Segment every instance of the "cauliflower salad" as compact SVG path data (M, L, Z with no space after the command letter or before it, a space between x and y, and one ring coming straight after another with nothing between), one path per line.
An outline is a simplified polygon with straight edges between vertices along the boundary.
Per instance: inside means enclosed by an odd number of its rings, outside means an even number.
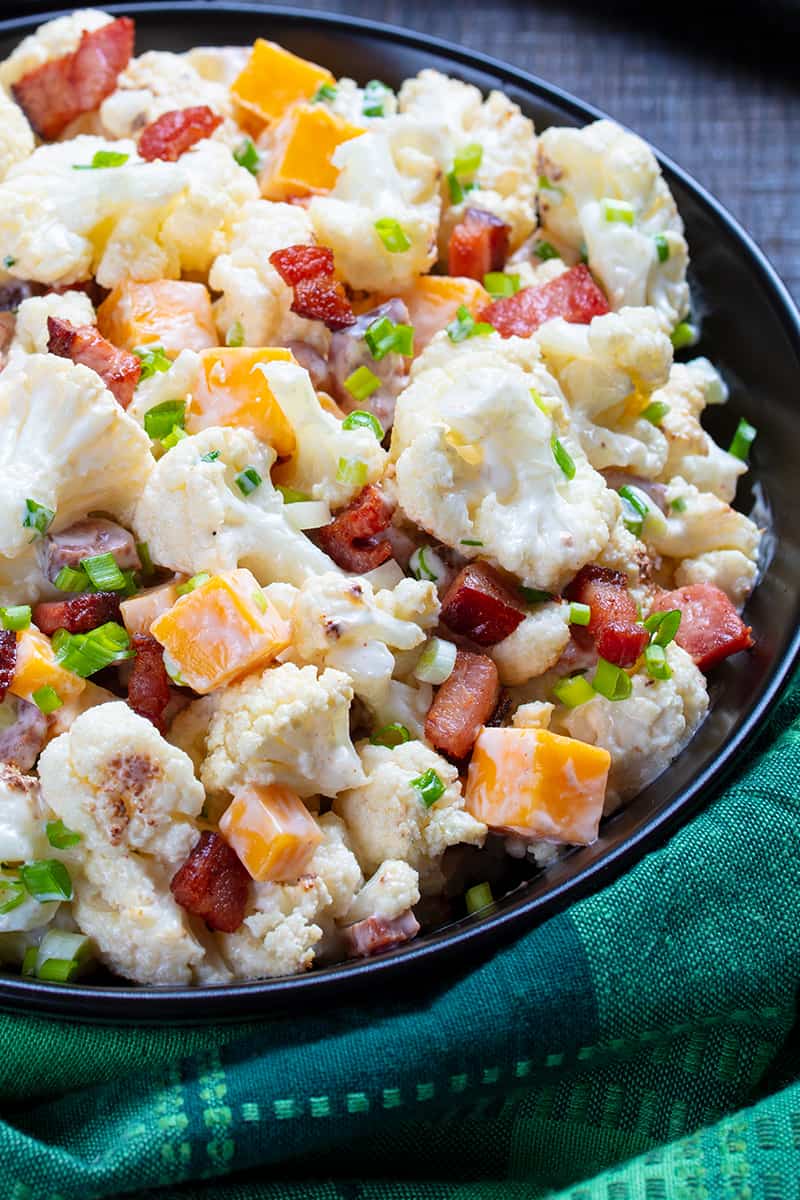
M676 206L650 147L611 121L538 132L513 101L426 69L396 90L377 80L357 84L262 38L252 46L135 53L135 22L89 9L45 23L0 64L0 849L0 963L42 980L67 983L98 967L142 985L199 985L280 976L398 946L433 924L489 906L514 875L597 839L601 821L661 773L695 733L708 708L707 672L753 643L740 613L756 581L760 530L732 505L756 430L741 419L726 450L702 427L704 408L727 401L727 385L709 360L693 356L686 239Z

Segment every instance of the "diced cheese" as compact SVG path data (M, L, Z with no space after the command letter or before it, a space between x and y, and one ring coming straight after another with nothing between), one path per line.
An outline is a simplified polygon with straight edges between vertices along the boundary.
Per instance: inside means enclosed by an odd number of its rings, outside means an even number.
M539 728L484 727L475 744L466 786L466 809L493 829L509 830L532 839L565 844L589 844L596 840L611 759L608 751L572 738L564 737Z
M150 627L154 620L174 605L178 599L177 584L168 584L147 589L124 601L120 605L123 624L131 636L139 634L145 635L150 632Z
M293 196L326 193L334 187L339 173L331 160L334 152L340 144L362 134L365 130L350 123L321 105L314 106L302 104L290 109L274 133L274 139L269 160L258 180L262 194L268 200L281 201Z
M208 289L202 283L187 281L162 279L150 282L124 281L115 287L97 310L97 323L101 334L118 347L130 350L159 344L170 358L176 358L182 349L201 350L219 345Z
M185 595L151 624L150 633L164 646L171 674L201 695L209 693L268 663L289 645L291 633L289 623L282 619L249 570L239 569L214 576Z
M257 364L275 361L295 362L291 351L283 348L225 348L205 349L200 355L201 369L192 397L186 423L187 432L193 434L211 426L231 426L248 428L262 441L272 446L281 458L289 455L295 450L295 435L270 388L264 373Z
M455 317L459 307L464 306L474 317L491 299L478 281L465 277L422 275L415 282L413 287L402 292L401 297L409 310L409 319L415 331L414 348L416 354L420 353L438 331L445 328Z
M294 882L302 875L322 837L320 828L298 795L287 787L280 785L251 785L238 792L219 821L220 832L234 850L253 879L262 882Z
M328 70L293 54L276 44L257 38L247 64L231 86L231 93L238 103L266 122L280 118L289 106L299 101L310 99L321 85L335 83L334 77Z
M77 696L84 690L86 684L84 679L61 666L57 661L49 638L34 627L30 627L17 635L17 659L15 672L9 691L23 699L31 701L34 693L44 686L52 687L60 699L65 703Z

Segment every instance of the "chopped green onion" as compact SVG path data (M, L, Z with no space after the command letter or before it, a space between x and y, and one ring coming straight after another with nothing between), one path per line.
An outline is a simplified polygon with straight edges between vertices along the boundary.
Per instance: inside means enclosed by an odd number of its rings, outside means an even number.
M548 190L557 193L563 197L564 193L564 189L553 183L544 175L540 173L538 180L538 186L539 190Z
M635 219L635 210L632 204L621 200L616 200L612 198L604 198L601 202L601 204L606 222L620 222L632 227Z
M45 934L36 952L35 974L38 979L49 982L69 982L74 979L89 956L91 943L88 937L82 934L72 933L57 929L50 929Z
M570 677L561 679L553 688L553 695L557 701L570 708L574 708L591 700L595 694L595 690L586 678L581 674L576 674Z
M438 565L438 558L429 546L422 546L413 552L409 559L409 569L414 578L424 581L438 582L439 576L426 559L426 553L429 552L435 557Z
M677 497L670 502L670 508L674 511L680 513L686 511L687 505L687 500L683 497Z
M73 895L72 881L66 866L59 860L50 859L34 861L24 864L20 870L21 879L28 893L40 903L57 900L71 900Z
M163 402L148 410L144 416L144 427L145 431L151 439L157 441L168 437L176 427L182 428L185 424L186 401L181 400Z
M577 602L570 602L570 614L569 619L571 624L582 626L588 626L591 619L591 609L589 605Z
M361 488L366 484L368 474L367 464L357 459L351 460L340 456L338 462L336 476L337 482Z
M552 594L546 591L538 589L520 586L519 591L525 601L530 604L542 603L553 599Z
M637 488L625 484L617 490L623 502L623 522L626 528L637 537L642 533L645 520L650 512L650 505L645 495Z
M122 572L124 581L124 585L121 591L126 597L131 596L139 590L139 585L137 581L135 572L131 569L127 569Z
M673 673L666 659L666 653L664 647L656 643L646 646L644 654L646 671L651 678L658 680L669 680Z
M691 322L680 322L674 329L671 336L671 340L673 347L677 350L692 346L698 341L698 330Z
M225 343L227 347L236 348L244 347L245 339L244 329L241 322L237 320L231 324L227 331L225 339Z
M391 91L385 84L378 80L371 80L365 85L362 104L362 114L366 117L383 117L385 113L385 106L386 100Z
M276 489L281 495L285 504L289 504L310 501L310 496L304 492L281 485L277 485Z
M74 569L68 566L64 566L60 570L54 581L54 585L60 590L68 592L79 592L87 590L89 586L89 580L85 571L78 569Z
M371 736L370 741L372 745L381 746L393 748L412 739L409 730L403 725L397 722L393 722L383 727L377 731Z
M252 596L252 600L260 612L264 613L267 611L268 605L267 599L262 590L259 588L253 591Z
M552 416L551 408L541 395L537 388L530 388L530 395L536 405L543 414L548 417Z
M54 848L61 850L67 849L79 843L82 839L82 835L69 829L61 819L46 822L46 833L49 844Z
M411 241L397 220L393 218L381 218L374 223L374 227L385 249L390 253L401 253L407 251L411 245Z
M465 901L467 912L472 914L493 905L494 901L490 884L487 882L483 882L468 889L465 894Z
M98 150L93 157L91 163L87 164L73 164L73 169L78 170L100 169L121 167L127 163L129 159L129 154L105 150Z
M93 586L99 591L115 591L124 590L126 583L125 578L112 553L108 553L92 556L81 560L81 566L86 573Z
M664 648L671 643L675 637L681 622L681 611L676 609L652 613L643 623L645 628L651 636L651 643Z
M374 360L379 361L390 352L398 353L406 357L413 357L413 344L414 330L411 325L403 324L394 324L387 316L379 317L369 325L364 335L364 339Z
M587 265L589 261L588 250L586 243L583 240L580 244L579 257L579 262L582 264Z
M248 466L236 475L235 481L242 495L247 496L253 493L263 482L262 478L256 469L252 466Z
M452 642L436 637L432 637L423 650L416 664L413 674L419 681L437 685L444 683L451 675L455 665L457 653L457 647Z
M31 622L31 607L27 605L20 605L0 608L0 619L3 629L15 631L21 631L28 628Z
M23 903L27 894L24 885L17 879L2 877L0 881L0 916L5 915L17 908Z
M207 572L200 572L176 587L176 595L180 596L187 595L208 581L212 576Z
M481 540L477 539L461 539L459 544L467 546L482 547L485 543Z
M363 401L381 387L381 380L367 366L361 365L344 380L344 386L357 401Z
M338 90L336 85L325 83L319 86L314 94L311 98L311 103L334 102L337 96Z
M353 410L345 419L342 423L342 429L347 430L354 430L360 428L369 428L380 443L383 439L384 435L384 430L375 416L370 412L362 410Z
M561 257L559 253L552 244L547 241L540 241L534 245L534 253L542 262Z
M172 367L172 362L161 345L137 347L133 352L139 359L141 364L139 383L156 374L168 371Z
M62 629L57 631L52 640L57 662L66 669L85 678L110 665L133 658L129 635L126 630L116 622L108 622L85 634L72 634Z
M483 157L483 147L478 143L470 143L454 153L453 170L458 177L472 175L480 168Z
M32 693L32 700L44 715L48 715L60 708L64 703L51 685L44 685Z
M519 274L507 274L503 272L491 272L484 275L483 284L486 291L494 298L499 298L511 296L519 292L521 280Z
M200 462L212 463L221 457L221 451L217 449L214 449L201 456Z
M165 650L163 656L164 667L170 679L178 686L187 686L186 682L182 676L177 664L168 651Z
M438 774L433 768L430 768L420 776L410 781L410 785L419 792L420 798L427 808L432 807L444 794L445 786Z
M729 447L728 453L744 462L748 461L750 449L757 435L757 429L743 418L739 422L733 438Z
M258 174L261 167L261 160L259 154L253 141L249 136L233 151L233 156L236 162L242 167L254 175Z
M463 202L465 194L464 189L454 171L449 171L446 176L451 203L457 205Z
M10 270L16 263L16 258L9 254L3 258L3 266L6 270Z
M24 976L34 976L38 955L38 946L29 946L25 951L22 962L21 973Z
M573 460L559 439L554 435L551 440L551 449L556 462L564 475L568 480L572 480L576 474L576 467Z
M597 668L592 683L593 689L611 701L618 701L626 699L631 694L632 684L629 675L619 667L601 657L598 661Z
M55 511L48 508L29 498L25 502L26 513L22 523L24 528L30 528L42 536L47 532L55 516Z
M161 440L161 446L166 451L174 447L179 441L184 439L188 436L184 428L176 424L167 436Z
M669 244L664 234L657 234L654 238L657 254L658 261L662 263L668 261L670 254Z
M455 344L475 336L484 336L494 332L493 326L485 322L476 322L473 316L465 306L461 305L457 310L456 318L446 326L449 339Z
M144 576L150 576L154 574L154 568L147 541L136 542L136 549L141 565Z
M644 410L640 416L655 426L659 426L663 419L670 412L670 405L663 401L652 401Z

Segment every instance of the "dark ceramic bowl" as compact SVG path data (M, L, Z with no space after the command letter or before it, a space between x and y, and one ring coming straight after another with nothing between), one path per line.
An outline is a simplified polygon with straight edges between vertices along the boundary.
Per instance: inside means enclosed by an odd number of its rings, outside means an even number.
M692 292L695 312L702 314L702 341L693 353L707 354L722 370L731 387L731 403L710 413L709 429L726 445L741 415L752 421L759 429L751 470L738 495L738 507L772 513L772 556L745 613L758 638L755 650L724 663L710 678L711 713L692 743L661 777L603 826L600 838L532 879L511 881L492 912L451 921L424 934L405 947L372 959L325 967L303 976L211 988L135 988L114 982L55 986L0 973L0 1003L8 1007L75 1019L198 1022L236 1018L307 1003L332 1003L357 990L386 998L420 986L424 977L440 977L456 959L462 969L591 890L598 890L660 843L719 786L737 753L753 737L797 659L800 646L800 506L797 499L800 374L800 319L784 287L756 246L723 208L678 168L662 157L661 162L686 226L692 258ZM243 5L192 3L113 5L109 11L137 18L137 49L186 50L193 45L248 44L261 34L327 66L337 75L382 79L394 86L424 67L433 67L487 89L501 88L542 128L551 124L582 125L604 114L532 76L488 58L430 38L357 19ZM46 18L41 16L0 22L0 55L5 56L21 38Z

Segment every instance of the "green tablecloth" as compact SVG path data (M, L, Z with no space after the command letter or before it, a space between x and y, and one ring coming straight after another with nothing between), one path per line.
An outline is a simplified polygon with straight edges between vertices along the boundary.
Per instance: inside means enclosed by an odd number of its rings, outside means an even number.
M412 1003L346 1007L243 1026L190 1030L116 1029L50 1023L33 1018L0 1016L0 1194L4 1200L80 1200L117 1195L248 1200L253 1197L499 1200L546 1196L572 1200L779 1200L797 1196L800 1176L800 1093L792 1035L800 957L800 680L796 680L732 786L688 826L611 887L543 925L475 970L441 982Z

